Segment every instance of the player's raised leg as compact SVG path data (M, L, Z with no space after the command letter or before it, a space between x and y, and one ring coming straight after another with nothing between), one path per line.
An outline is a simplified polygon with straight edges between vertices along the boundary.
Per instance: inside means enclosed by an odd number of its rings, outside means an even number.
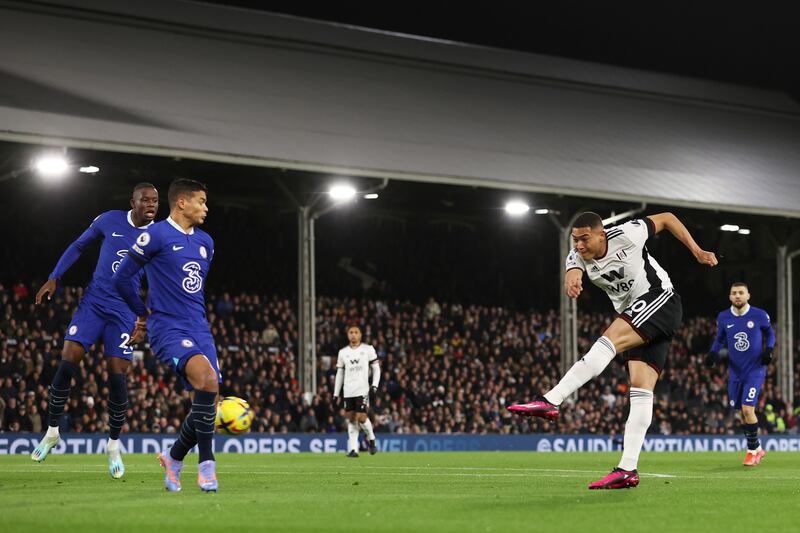
M555 387L543 395L530 402L522 404L515 404L508 407L509 411L526 416L533 416L553 420L557 419L559 415L559 407L563 401L590 380L599 375L614 358L617 352L621 352L640 345L644 342L640 335L623 319L617 318L598 340L593 344L588 353L573 365Z
M52 448L57 445L60 438L59 425L64 411L64 407L69 398L72 380L78 370L78 366L83 358L85 352L82 344L66 339L62 351L62 359L53 378L49 389L48 412L48 429L42 439L31 454L31 460L38 462L44 461Z

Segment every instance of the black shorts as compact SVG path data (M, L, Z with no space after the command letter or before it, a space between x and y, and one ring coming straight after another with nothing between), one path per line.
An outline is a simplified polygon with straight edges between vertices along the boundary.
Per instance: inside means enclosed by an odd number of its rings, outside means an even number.
M363 395L365 396L360 396L344 398L345 411L352 412L352 411L364 413L367 413L369 406L369 395Z
M637 299L618 316L629 323L646 343L622 354L625 361L634 360L643 361L653 368L660 374L664 367L672 338L680 326L682 319L682 306L680 296L671 290L652 290Z

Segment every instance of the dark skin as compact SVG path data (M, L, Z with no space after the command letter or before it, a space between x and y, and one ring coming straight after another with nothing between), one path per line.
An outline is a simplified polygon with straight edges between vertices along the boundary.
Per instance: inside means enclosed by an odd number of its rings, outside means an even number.
M158 193L155 188L145 187L134 191L130 201L132 222L138 227L143 226L153 221L158 209ZM75 365L79 365L85 354L84 346L77 342L66 340L61 353L62 359ZM57 279L49 279L38 291L35 298L35 304L40 306L45 296L50 300L57 287ZM130 365L130 361L117 357L108 357L109 371L113 373L126 373Z
M195 191L178 196L170 211L170 218L187 232L192 228L203 224L208 213L207 196L204 191ZM218 393L219 386L217 374L207 357L201 352L190 357L185 366L184 371L188 380L195 390ZM142 341L146 334L146 324L147 316L142 316L137 318L136 324L130 338L129 346Z

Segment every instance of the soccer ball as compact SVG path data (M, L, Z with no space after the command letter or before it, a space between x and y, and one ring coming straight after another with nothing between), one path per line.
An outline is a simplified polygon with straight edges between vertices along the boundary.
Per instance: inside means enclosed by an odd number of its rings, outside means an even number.
M216 423L217 429L225 433L232 435L238 435L246 432L250 429L254 416L254 412L246 401L237 397L229 396L222 399L217 406Z

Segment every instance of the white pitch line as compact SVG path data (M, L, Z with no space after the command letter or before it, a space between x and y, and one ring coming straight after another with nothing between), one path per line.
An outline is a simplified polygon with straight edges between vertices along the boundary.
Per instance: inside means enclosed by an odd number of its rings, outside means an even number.
M525 468L478 467L450 467L428 466L364 466L358 465L358 469L402 470L446 470L469 471L490 471L513 472L530 472L563 473L594 474L605 473L605 470L587 470L565 469ZM640 473L640 476L667 478L676 478L676 475L655 473ZM336 469L341 469L341 466L329 465L320 465L314 468ZM246 469L245 465L237 466L239 468Z
M416 476L423 477L553 477L576 478L583 477L588 474L594 475L607 472L598 470L517 468L477 467L394 466L384 466L352 465L332 465L306 466L296 470L287 470L285 466L245 465L225 465L220 474L239 474L243 472L260 475L345 475L349 476L370 475L390 475L412 477ZM639 473L644 477L676 479L743 480L754 478L768 480L796 480L798 476L762 476L748 470L738 475L678 475L658 473ZM32 465L24 468L0 468L0 479L3 473L35 473L38 467L40 472L63 473L104 473L108 470L103 467L88 467L83 469L53 468L45 466ZM150 473L161 470L153 467L145 467L140 473ZM440 472L444 470L457 472ZM324 470L337 470L328 472Z

